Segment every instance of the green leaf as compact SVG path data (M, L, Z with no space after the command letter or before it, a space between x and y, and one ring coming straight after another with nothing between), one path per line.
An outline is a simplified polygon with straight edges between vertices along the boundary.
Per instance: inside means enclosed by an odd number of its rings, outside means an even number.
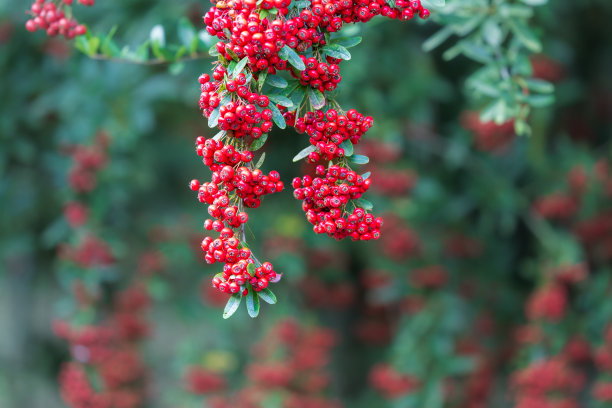
M237 63L233 71L232 76L235 77L239 75L244 69L248 62L248 57L245 57Z
M332 44L336 44L341 46L345 48L349 48L353 47L357 45L362 42L362 37L358 36L353 36L355 37L348 37L336 39L332 41Z
M265 143L268 137L268 133L264 133L261 137L254 139L250 146L249 150L254 151L256 151L260 149Z
M325 98L323 94L318 90L312 88L308 88L308 93L309 99L311 104L314 109L321 109L324 105L325 107Z
M264 72L259 73L259 75L257 83L257 87L260 93L262 89L267 77L268 73L267 71L262 71Z
M344 155L345 157L349 157L353 155L354 151L354 147L352 142L350 140L346 140L342 142L339 147L343 149L344 151Z
M288 84L288 82L283 78L276 75L269 75L266 80L268 84L274 87L279 88L286 88Z
M293 107L293 102L288 98L282 95L278 94L269 94L267 95L269 99L269 100L275 103L288 108Z
M360 176L364 179L364 180L369 178L371 175L371 171L370 173L369 171L365 173Z
M183 17L179 19L178 26L177 31L178 29L178 36L182 44L183 45L190 49L192 48L194 41L197 37L197 32L195 28L187 18Z
M554 85L550 82L538 79L526 79L525 82L528 88L532 91L540 93L550 93L554 92Z
M226 51L229 56L235 61L238 62L240 60L238 56L235 53L230 47L226 47Z
M208 52L210 56L215 57L220 55L216 47L216 44L214 44L209 48Z
M183 62L175 62L169 66L169 70L170 74L175 75L177 75L181 73L185 67L185 63Z
M355 204L367 211L369 211L373 209L373 204L369 201L363 198L358 198L360 199L354 200Z
M269 288L266 288L259 292L259 298L269 304L275 304L277 303L277 299L275 295Z
M247 310L250 317L253 318L257 317L259 313L260 307L259 297L257 293L253 289L249 284L249 289L246 296L246 300Z
M335 43L337 44L330 44L320 48L323 53L335 58L346 60L350 60L351 56L350 52L344 47L342 45Z
M250 263L248 264L247 265L247 271L251 277L255 276L256 270L255 264L254 263Z
M240 304L242 299L242 295L239 293L235 293L229 298L227 303L226 304L223 314L223 319L227 319L233 315L237 310Z
M296 162L307 157L310 153L315 151L316 149L316 147L311 145L307 147L306 147L295 156L294 157L292 161L295 162Z
M425 52L429 52L436 48L444 42L454 34L454 30L452 26L449 25L439 30L427 39L422 45L422 50Z
M278 56L282 59L289 62L292 66L301 71L305 70L305 66L299 55L291 48L287 44L279 51Z
M264 151L261 156L257 162L255 166L256 169L261 167L263 164L265 160L266 153Z
M150 39L152 44L156 44L161 47L165 47L165 34L163 26L162 26L158 24L153 27L150 32Z
M542 51L542 45L540 41L532 30L525 24L510 18L509 23L512 30L516 36L526 48L535 53L538 53Z
M115 57L119 56L121 51L117 45L112 39L117 30L118 26L116 25L111 28L111 29L103 41L101 47L101 52L105 55L111 57Z
M495 47L499 47L503 40L503 34L501 29L497 22L493 19L489 19L483 24L482 29L483 35L485 39L491 46Z
M213 140L218 141L222 139L226 134L227 132L225 130L221 130L212 138Z
M281 129L285 129L286 127L286 122L282 114L278 108L273 104L271 104L267 107L272 111L273 116L273 120L276 125Z
M301 106L306 95L306 88L298 85L289 95L289 98L292 100L294 108L298 109Z
M95 55L97 52L101 42L99 38L97 37L92 37L88 39L88 49L90 53L90 55Z
M216 127L218 123L218 120L220 116L220 106L213 110L213 111L208 119L208 126L211 128Z
M349 158L349 159L352 163L357 164L366 164L369 162L369 158L367 156L361 155L354 155Z

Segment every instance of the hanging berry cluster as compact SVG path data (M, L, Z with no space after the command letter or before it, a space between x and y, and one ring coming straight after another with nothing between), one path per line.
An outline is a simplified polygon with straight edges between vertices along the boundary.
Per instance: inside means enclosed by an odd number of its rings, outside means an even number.
M87 29L84 25L80 24L73 16L71 7L74 0L60 0L58 1L36 0L31 6L28 12L32 17L26 22L25 26L28 31L33 32L39 30L45 30L48 36L52 36L62 35L67 39L71 39L86 33ZM85 6L93 6L96 0L78 0L79 3Z
M366 22L378 15L405 21L417 16L427 18L430 12L417 0L397 0L389 4L384 0L212 0L213 5L204 17L207 32L220 40L210 50L211 55L219 56L211 75L203 73L199 79L201 87L200 107L210 126L219 128L219 133L210 140L200 136L196 141L196 152L213 173L209 182L192 181L190 187L197 192L199 201L208 205L209 219L204 223L205 229L220 233L218 238L207 237L201 242L207 263L224 262L223 271L214 277L212 285L231 296L226 306L224 317L232 316L245 296L249 314L254 318L259 312L259 297L272 304L277 301L267 284L280 280L280 276L270 263L262 263L253 255L245 241L244 224L249 220L244 208L258 208L263 196L284 189L279 174L273 171L266 175L259 169L265 159L263 153L255 165L253 152L261 149L275 123L282 130L288 125L309 136L310 145L295 156L294 161L307 158L308 162L317 164L317 178L306 175L293 181L295 199L303 200L303 208L316 233L325 233L337 239L370 240L379 238L382 219L369 213L372 205L360 197L370 186L369 174L360 175L349 167L349 163L366 164L368 157L353 154L353 147L373 124L373 119L351 109L344 113L330 94L341 81L340 62L351 58L347 48L360 43L360 37L342 38L338 31L347 23ZM286 79L279 74L287 70L292 78Z

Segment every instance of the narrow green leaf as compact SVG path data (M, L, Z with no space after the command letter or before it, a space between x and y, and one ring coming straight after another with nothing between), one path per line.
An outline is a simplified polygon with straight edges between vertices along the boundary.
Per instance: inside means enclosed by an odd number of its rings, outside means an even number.
M261 137L254 139L250 146L249 150L254 151L256 151L260 149L265 143L268 137L268 133L264 133Z
M259 73L259 75L257 83L257 87L260 93L262 89L267 77L268 73L267 71L262 71L264 72Z
M177 31L179 38L182 44L183 45L189 48L191 48L193 44L193 40L197 37L197 32L195 28L187 18L183 17L179 19Z
M367 156L361 155L354 155L349 158L349 159L352 163L357 164L366 164L369 162L369 158Z
M235 77L239 75L244 69L248 62L248 57L245 57L237 63L233 71L233 72L232 76Z
M360 199L354 200L355 204L367 211L369 211L373 209L373 204L369 201L363 198L358 198Z
M269 100L275 103L288 108L293 107L293 102L288 98L282 95L278 94L269 94L267 95L269 99Z
M353 47L357 45L362 42L362 37L358 36L353 36L355 37L348 37L336 39L331 42L335 44L345 47L343 48L349 48Z
M223 319L227 319L233 315L237 310L240 304L242 299L242 295L240 293L236 293L231 296L226 304L223 314Z
M335 58L346 60L350 60L351 56L350 52L344 47L342 45L335 43L337 44L330 44L320 48L323 53Z
M270 104L268 107L272 112L273 116L273 120L276 125L281 129L285 129L286 127L286 122L282 114L278 108L274 104Z
M260 305L258 293L254 291L250 284L248 289L249 289L247 294L246 299L247 310L250 317L253 318L257 317L259 313Z
M275 295L269 288L264 289L257 294L259 294L259 298L269 304L275 304L277 303L277 299Z
M265 160L266 153L264 151L261 156L257 162L255 166L256 169L261 167L263 164Z
M218 121L220 114L220 109L218 106L217 108L213 110L213 111L208 119L208 126L211 128L216 127L218 123Z
M325 98L323 94L318 90L312 88L308 88L308 94L310 101L311 104L314 109L321 109L324 105L325 107Z
M295 162L296 162L307 157L310 153L315 151L316 150L315 146L309 145L311 146L306 147L295 156L292 161Z
M288 84L288 82L283 78L276 75L269 75L266 80L268 84L274 87L279 88L286 88Z
M286 44L278 53L279 57L284 60L289 62L292 66L301 71L302 71L306 68L303 61L297 53L291 48Z

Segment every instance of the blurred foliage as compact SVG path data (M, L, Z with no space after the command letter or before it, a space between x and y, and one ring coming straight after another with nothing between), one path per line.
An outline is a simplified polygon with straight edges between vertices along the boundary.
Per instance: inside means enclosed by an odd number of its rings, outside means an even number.
M282 300L255 321L241 314L226 322L219 317L224 302L207 289L215 268L203 265L198 248L205 214L186 186L202 169L191 144L197 135L212 136L198 110L198 74L209 71L211 59L147 65L95 60L74 51L71 44L24 31L24 3L0 3L0 97L3 101L0 134L0 407L62 407L56 376L73 351L50 331L53 318L94 325L101 317L74 302L75 280L111 298L138 278L144 254L156 254L164 262L145 282L153 303L147 317L153 331L143 348L152 381L148 407L211 407L219 397L248 394L257 382L253 366L294 359L291 349L281 356L253 353L252 346L293 317L304 327L326 327L336 332L336 345L324 367L331 381L319 394L348 407L423 407L516 406L522 396L516 374L538 362L561 358L586 379L578 396L563 394L582 407L606 407L593 399L592 385L609 381L612 368L605 365L606 329L612 322L610 287L611 197L610 173L612 118L611 2L604 0L576 1L558 0L534 9L528 20L483 19L481 3L538 5L543 2L470 1L478 11L470 14L463 1L449 1L430 22L419 26L374 20L359 33L364 41L351 50L352 60L344 63L338 98L342 104L374 117L375 125L358 151L372 158L364 171L370 171L379 194L372 199L378 211L388 214L383 238L374 244L338 243L314 235L289 192L271 197L251 215L252 239L284 274L276 295ZM510 43L521 42L521 61L528 57L532 70L524 76L555 85L555 104L523 115L532 127L531 137L514 137L517 122L481 124L478 119L486 102L501 106L490 88L523 85L501 81L465 55L446 62L447 47L425 52L441 29L460 36L461 51L478 46L495 56L498 43L492 33L500 29ZM165 44L177 44L171 56L150 49L149 58L176 60L189 23L198 31L206 4L182 1L154 3L134 0L99 3L79 17L103 37L115 27L116 48L134 50L149 40L154 26L163 25ZM79 267L58 257L58 244L81 242L83 230L71 228L63 214L67 202L84 198L70 190L67 177L71 164L67 146L90 145L101 129L109 133L108 166L100 171L96 190L86 196L91 229L108 243L117 260L111 272ZM266 145L266 171L277 168L286 184L300 171L291 159L306 141L290 130L272 132ZM195 366L227 380L227 391L203 397L185 389L184 373ZM266 408L290 398L288 388L259 386L266 391ZM541 40L541 49L520 39L515 23L531 26ZM449 21L480 18L473 34L449 30ZM204 37L190 53L199 59L209 39ZM484 115L504 122L513 117L514 107L504 114ZM110 300L102 297L95 310L107 310ZM129 59L134 55L127 51L112 58Z

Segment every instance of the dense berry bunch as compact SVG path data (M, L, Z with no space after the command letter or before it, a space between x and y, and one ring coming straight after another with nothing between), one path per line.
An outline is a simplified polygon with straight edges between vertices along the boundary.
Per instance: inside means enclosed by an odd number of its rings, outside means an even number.
M284 186L277 171L273 171L266 175L260 170L238 165L251 163L253 155L251 151L238 151L231 145L225 145L220 141L198 137L196 141L196 152L203 157L203 161L212 171L211 181L202 183L194 179L190 184L191 189L198 192L198 201L208 205L208 213L211 218L205 220L204 226L206 230L219 232L219 238L206 237L202 242L202 249L205 253L206 263L225 262L223 271L213 279L213 285L224 293L248 293L247 283L252 286L253 290L258 292L266 288L269 282L275 282L279 277L268 262L255 266L256 260L244 241L244 237L237 233L248 220L248 214L242 211L242 207L256 208L261 204L261 196L283 190Z
M317 89L322 92L327 91L332 91L336 89L337 85L341 80L339 69L337 62L328 64L324 62L318 62L314 57L307 58L301 54L301 58L306 68L298 75L292 72L293 76L299 79L302 85L311 87Z
M339 158L344 157L345 153L344 149L340 146L344 141L348 141L353 144L357 144L364 133L371 128L374 120L370 117L365 117L354 109L350 109L345 115L340 113L334 109L330 109L326 112L319 111L313 112L307 112L304 117L298 118L295 122L295 127L298 133L305 133L310 137L309 142L317 149L309 154L308 159L311 163L316 163L322 158L327 161Z
M313 164L323 160L332 162L327 167L319 166L315 180L308 176L294 180L295 197L304 201L303 208L316 233L325 233L337 239L369 240L379 238L382 220L367 212L371 205L363 200L357 202L372 182L350 169L346 157L353 155L353 147L373 124L373 120L352 109L347 112L329 108L325 93L335 90L341 80L339 64L342 58L349 59L348 51L331 36L346 23L366 22L376 15L407 21L415 16L427 18L430 12L417 0L397 0L392 7L383 0L309 0L295 4L287 0L212 0L213 5L204 16L207 33L220 39L210 52L219 57L211 74L203 74L199 77L200 91L199 106L211 127L216 127L221 131L212 139L198 138L195 149L212 172L211 180L202 184L196 179L190 183L191 190L198 190L198 201L208 204L210 217L203 226L220 234L218 238L207 237L201 242L207 263L225 262L224 269L213 280L213 286L226 293L248 295L265 289L280 277L269 263L260 263L248 248L245 241L244 226L248 218L243 209L259 207L262 196L283 190L283 184L277 171L265 175L253 161L253 152L261 147L275 124L279 127L294 126L299 133L308 133L311 145L304 156ZM232 296L226 307L226 313L233 313L236 296ZM287 70L293 78L291 83L278 75ZM285 94L270 92L269 87L289 89ZM275 303L275 298L266 295L267 301ZM306 101L306 94L310 103L310 112ZM252 316L259 312L250 310ZM367 158L361 157L362 165Z
M88 29L83 25L78 23L69 9L74 0L62 0L57 3L45 0L36 0L31 6L29 12L32 18L27 21L25 26L28 31L33 32L37 30L45 30L48 36L54 36L61 35L68 39L72 39L77 36L85 34ZM78 0L79 3L86 6L93 6L96 0Z
M322 176L313 178L307 175L302 178L293 179L294 197L303 201L302 209L306 212L308 221L314 225L313 230L319 234L326 233L331 237L342 239L349 236L354 240L370 240L379 238L382 219L366 212L361 208L353 206L352 212L347 211L347 205L349 201L359 199L363 193L370 187L370 180L362 177L355 172L333 164L327 171L323 166L317 166L317 175Z

